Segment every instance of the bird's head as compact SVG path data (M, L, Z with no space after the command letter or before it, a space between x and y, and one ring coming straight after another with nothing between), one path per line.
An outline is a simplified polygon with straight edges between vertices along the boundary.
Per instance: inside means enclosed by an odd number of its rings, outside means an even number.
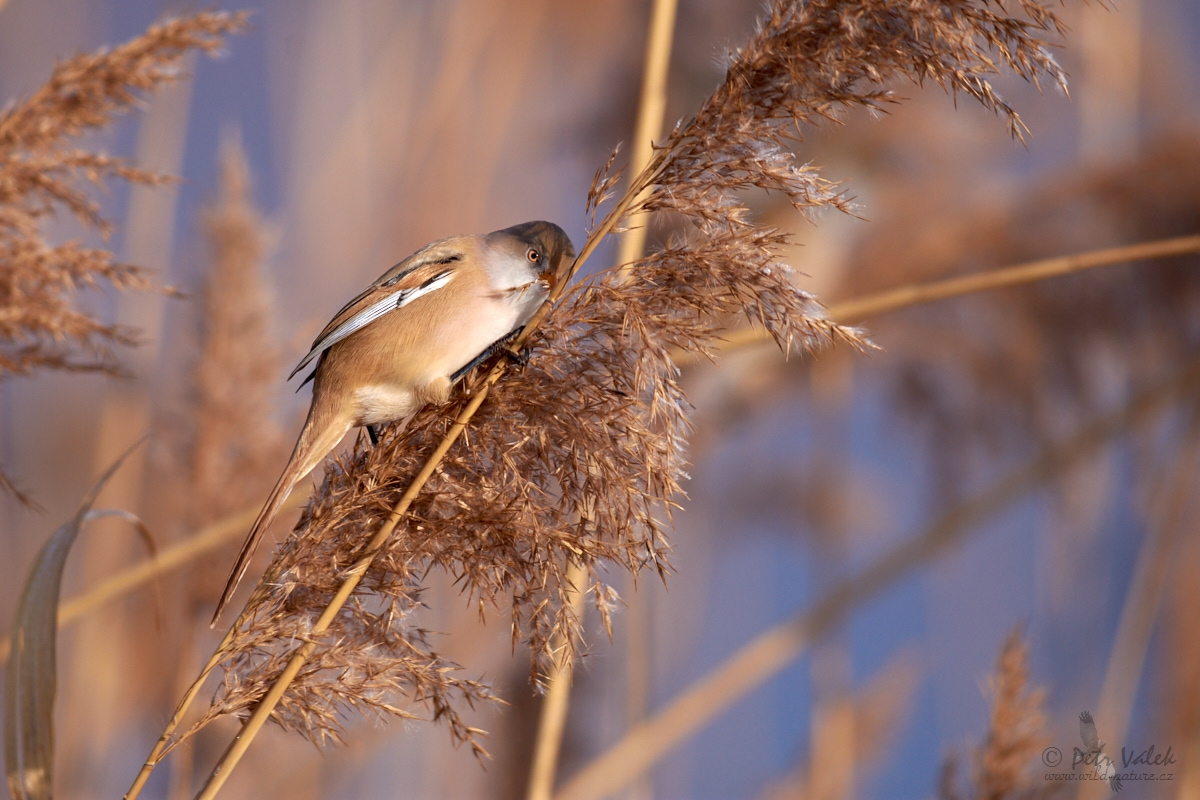
M509 239L520 245L525 251L524 256L536 269L539 277L553 289L564 276L567 269L575 259L575 248L564 230L556 224L545 221L531 221L493 232L488 239Z

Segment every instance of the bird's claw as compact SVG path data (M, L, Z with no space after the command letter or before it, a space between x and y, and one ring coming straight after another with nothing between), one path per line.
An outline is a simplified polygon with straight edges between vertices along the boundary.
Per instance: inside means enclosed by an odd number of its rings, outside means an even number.
M503 353L506 358L512 363L520 367L524 367L529 363L531 355L531 347L524 346L516 350L510 347L504 348Z

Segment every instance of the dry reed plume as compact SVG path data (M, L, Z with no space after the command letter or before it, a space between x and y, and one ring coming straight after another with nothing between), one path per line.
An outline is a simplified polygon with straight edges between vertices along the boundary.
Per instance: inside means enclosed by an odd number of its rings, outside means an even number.
M973 785L964 791L958 784L956 762L952 759L946 762L939 794L942 800L958 800L969 797L975 800L1030 800L1048 795L1055 787L1034 776L1031 765L1040 764L1039 755L1048 742L1044 709L1044 690L1029 688L1028 664L1028 645L1023 641L1019 629L1014 629L1007 638L999 655L996 674L990 679L991 713L987 738L976 754Z
M211 251L211 267L204 298L202 346L194 377L194 438L191 445L191 486L187 494L193 506L192 523L203 524L255 503L264 489L264 477L275 469L275 460L283 451L283 438L273 414L277 382L282 373L279 365L280 353L271 333L272 302L261 271L273 238L250 199L250 172L240 143L232 137L221 144L218 197L202 216L202 226Z
M1009 634L998 660L997 673L991 682L992 706L988 735L980 753L976 779L978 796L990 800L1012 797L1018 792L1031 789L1030 767L1046 743L1044 706L1044 691L1029 689L1028 666L1028 646L1023 642L1018 629Z
M0 375L27 374L35 369L116 370L109 346L134 344L138 332L102 321L75 304L77 290L107 284L123 290L148 288L148 275L137 266L118 263L112 253L72 241L55 245L44 240L43 225L64 208L86 226L107 234L110 227L84 186L113 178L154 185L169 179L132 166L122 159L80 149L70 140L103 127L138 103L140 94L178 80L181 58L192 48L215 54L224 35L242 29L245 16L218 12L207 12L154 25L141 36L115 49L77 56L58 64L48 82L30 97L9 107L0 117L0 295Z
M615 270L599 271L565 293L531 339L533 362L495 384L460 444L449 452L273 712L276 721L317 741L339 734L341 713L355 709L401 714L396 695L406 694L449 724L452 736L482 748L455 704L491 697L483 685L463 678L432 650L414 619L425 572L437 567L451 574L484 614L489 606L508 605L514 642L530 646L536 674L551 662L550 642L575 642L580 622L566 601L568 564L583 566L605 625L616 596L596 572L599 563L666 574L670 512L679 497L688 428L688 403L677 382L672 350L707 353L734 314L765 327L784 351L810 352L835 340L863 346L859 333L826 320L814 299L797 289L775 253L787 237L754 221L744 201L747 190L780 191L798 210L851 209L836 185L795 160L788 147L800 139L802 126L832 119L849 107L886 108L894 80L934 81L953 93L963 92L1005 117L1016 135L1024 128L987 80L1003 65L1027 79L1064 80L1041 37L1057 34L1061 24L1042 4L1023 0L1018 17L990 0L917 0L903 5L875 0L776 3L747 45L729 54L727 76L694 117L679 123L582 247L577 269L602 239L638 211L665 212L680 223L678 236L630 266L627 279ZM349 566L465 408L480 381L471 381L445 407L425 409L406 430L334 461L291 538L282 545L221 653L226 677L201 725L220 714L244 714L262 699L341 584ZM594 182L587 207L593 219L618 180L609 163Z
M218 12L207 12L154 25L141 36L117 48L77 56L58 64L48 82L26 99L16 102L0 113L0 378L29 374L38 369L120 371L111 348L137 344L138 330L104 321L78 303L78 291L107 285L122 290L142 290L152 286L146 269L118 262L110 251L73 241L54 245L45 238L45 225L64 210L85 226L106 236L111 228L86 186L103 187L106 180L117 178L149 185L161 184L169 178L132 166L122 159L80 148L73 139L104 127L137 104L141 95L178 79L181 59L192 48L215 54L224 35L244 28L244 16ZM0 486L18 495L8 478L0 472Z

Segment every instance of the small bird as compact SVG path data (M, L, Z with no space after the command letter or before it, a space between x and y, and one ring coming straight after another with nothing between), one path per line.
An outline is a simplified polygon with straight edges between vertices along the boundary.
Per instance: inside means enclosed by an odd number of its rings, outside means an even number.
M213 616L216 622L242 578L260 540L294 485L319 464L353 426L366 426L373 442L377 441L376 426L401 419L406 423L424 404L445 402L454 382L509 343L545 301L576 252L567 234L555 224L536 220L487 234L456 236L433 242L394 266L334 316L288 379L315 360L315 370L301 385L313 380L313 394L308 416L287 465L250 530Z
M1117 792L1121 791L1123 785L1112 758L1103 752L1107 742L1099 738L1097 727L1089 711L1085 711L1080 714L1080 735L1087 749L1086 751L1079 751L1080 755L1077 759L1094 766L1094 772L1100 779L1108 782L1112 791Z

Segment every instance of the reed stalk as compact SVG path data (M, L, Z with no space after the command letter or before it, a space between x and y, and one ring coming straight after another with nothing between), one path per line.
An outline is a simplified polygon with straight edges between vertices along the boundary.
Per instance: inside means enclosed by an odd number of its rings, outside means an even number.
M677 0L654 0L646 43L642 84L629 168L636 177L649 165L654 153L654 144L661 136L666 103L667 81L677 4ZM558 647L560 654L547 678L547 689L539 721L527 796L529 800L549 800L552 794L573 677L574 662L571 656L575 649L560 641ZM643 255L647 230L648 214L632 214L620 241L617 259L624 280L632 279L631 265ZM578 564L572 561L568 578L572 586L571 604L577 618L581 618L583 589L586 576ZM643 189L635 199L635 203L645 203L647 190Z
M1151 511L1145 539L1140 549L1117 627L1096 708L1095 719L1104 737L1111 743L1109 756L1125 743L1151 639L1180 539L1192 525L1186 514L1190 505L1200 460L1200 401L1194 404L1176 452L1154 484L1164 488ZM1080 784L1077 795L1078 800L1098 800L1111 789L1104 781L1085 781Z
M554 656L554 663L546 682L547 687L539 718L538 732L531 768L527 800L548 800L552 797L558 761L568 710L574 671L574 647L572 642L559 639ZM582 617L587 576L585 570L576 563L571 563L566 577L571 586L571 609L576 618Z
M827 310L831 318L846 324L855 324L875 316L933 302L1032 283L1096 268L1138 261L1149 261L1200 252L1200 234L1152 241L1043 259L996 269L972 275L907 284L888 290L831 304ZM729 332L714 350L730 350L770 341L770 336L758 328L743 328ZM697 354L680 352L678 357L681 364L696 363L703 359Z

